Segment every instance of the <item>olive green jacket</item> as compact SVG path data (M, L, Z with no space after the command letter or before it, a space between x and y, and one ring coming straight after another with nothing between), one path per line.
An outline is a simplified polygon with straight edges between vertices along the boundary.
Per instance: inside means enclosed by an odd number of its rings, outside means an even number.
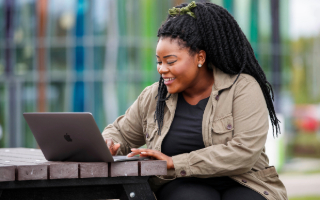
M258 83L252 76L245 74L241 74L235 84L236 75L230 75L223 72L217 68L213 68L214 79L214 83L211 94L204 112L202 126L202 135L205 148L187 153L177 155L172 157L175 169L170 169L167 176L160 176L152 177L149 181L151 188L155 191L163 184L176 178L187 177L196 177L203 178L224 176L228 176L241 184L250 188L264 196L267 199L277 200L288 199L285 187L279 179L278 175L274 167L268 165L269 161L265 151L265 144L269 126L268 115L268 111L262 91ZM169 129L174 117L177 102L178 94L172 94L170 98L166 101L166 106L164 110L164 123L161 131L161 135L156 134L158 129L154 119L154 115L156 107L156 96L158 92L158 82L146 88L145 88L138 98L126 112L125 114L116 119L114 123L107 126L102 134L104 138L112 138L115 143L121 143L120 148L117 155L125 155L129 153L131 148L137 148L145 144L147 148L161 151L161 144Z

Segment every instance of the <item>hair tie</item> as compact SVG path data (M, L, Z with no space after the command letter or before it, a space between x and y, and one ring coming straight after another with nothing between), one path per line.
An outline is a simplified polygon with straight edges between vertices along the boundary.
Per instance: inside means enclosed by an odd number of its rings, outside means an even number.
M191 9L196 7L196 5L195 1L193 1L190 3L185 7L179 8L173 7L171 10L170 8L168 12L171 16L184 15L182 14L187 14L195 18L197 17L195 15L192 11L191 13Z

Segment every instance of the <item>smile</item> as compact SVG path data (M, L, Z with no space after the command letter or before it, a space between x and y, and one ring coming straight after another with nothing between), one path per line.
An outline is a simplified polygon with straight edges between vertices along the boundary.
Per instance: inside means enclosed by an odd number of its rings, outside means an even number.
M170 81L176 79L174 78L168 78L164 79L164 81Z
M166 84L167 85L172 83L175 79L176 78L165 78L164 80L164 84Z

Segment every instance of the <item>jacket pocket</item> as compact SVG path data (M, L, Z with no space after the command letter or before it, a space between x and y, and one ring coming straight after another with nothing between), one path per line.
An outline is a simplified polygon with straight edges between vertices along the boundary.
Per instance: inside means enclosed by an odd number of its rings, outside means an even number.
M265 169L252 172L252 175L258 179L265 183L270 187L271 186L270 192L271 190L272 192L272 188L282 188L281 192L282 191L285 191L285 188L283 184L279 178L278 174L274 166L271 166Z
M225 144L230 140L232 139L233 135L234 126L232 113L230 113L225 116L214 120L212 126L212 143L215 144Z
M271 166L267 168L262 170L259 170L255 168L252 169L253 172L252 173L255 177L265 182L266 181L270 180L270 178L272 178L277 177L278 179L278 172L277 174L275 167L273 166Z
M253 172L251 174L256 178L265 183L268 188L269 188L268 192L272 194L277 199L279 199L279 194L282 198L280 199L287 199L287 195L285 187L281 180L280 181L279 176L274 166L270 166L265 169L261 170L259 170L255 168L252 169Z

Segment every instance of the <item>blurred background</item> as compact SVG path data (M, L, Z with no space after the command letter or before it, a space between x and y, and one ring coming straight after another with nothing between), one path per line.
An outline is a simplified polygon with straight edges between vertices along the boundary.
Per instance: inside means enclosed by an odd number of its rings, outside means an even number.
M0 147L23 147L36 148L37 144L22 115L25 112L92 112L100 131L126 111L145 87L157 81L159 76L156 70L155 50L157 41L157 30L166 17L168 9L183 2L192 2L188 0L23 0L0 0ZM282 134L275 139L269 131L266 147L272 165L276 166L287 188L290 199L320 199L320 114L320 0L211 0L210 2L223 6L234 16L253 47L256 56L275 92L275 107L281 121Z

